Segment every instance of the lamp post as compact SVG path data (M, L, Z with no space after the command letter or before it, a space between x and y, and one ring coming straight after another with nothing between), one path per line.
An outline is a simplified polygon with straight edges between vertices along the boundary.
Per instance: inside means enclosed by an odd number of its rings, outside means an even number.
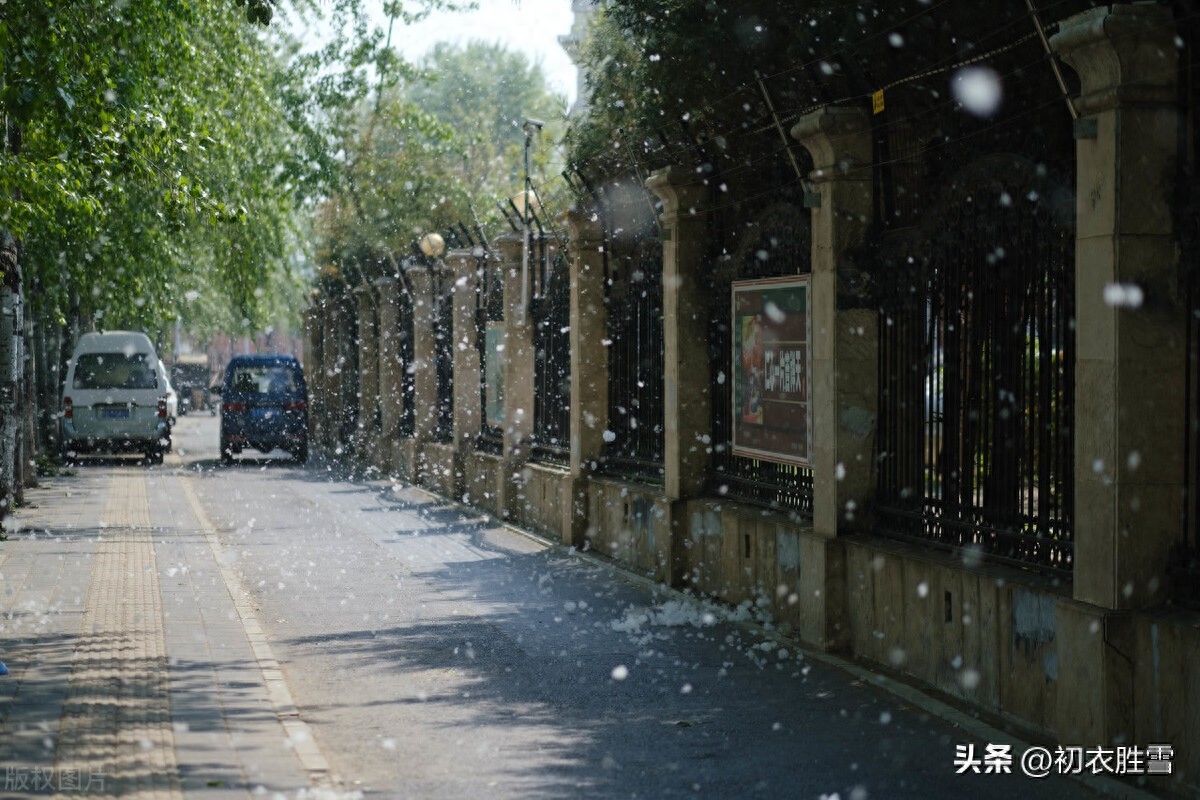
M525 134L524 147L524 189L521 208L522 216L523 239L521 288L521 302L519 312L519 318L523 323L528 304L529 282L529 267L531 243L530 238L530 199L532 191L529 162L531 142L534 134L542 129L545 124L541 121L527 117L522 127Z

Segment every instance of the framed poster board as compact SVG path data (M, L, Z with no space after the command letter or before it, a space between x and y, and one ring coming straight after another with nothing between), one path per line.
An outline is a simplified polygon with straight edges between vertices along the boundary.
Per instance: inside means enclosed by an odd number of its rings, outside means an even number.
M797 276L733 282L732 287L732 361L733 367L732 452L739 456L811 468L812 411L811 406L811 314L810 275Z
M485 348L486 352L485 369L485 388L486 406L484 410L487 425L494 428L503 428L505 420L504 395L504 326L502 322L488 322L485 332Z

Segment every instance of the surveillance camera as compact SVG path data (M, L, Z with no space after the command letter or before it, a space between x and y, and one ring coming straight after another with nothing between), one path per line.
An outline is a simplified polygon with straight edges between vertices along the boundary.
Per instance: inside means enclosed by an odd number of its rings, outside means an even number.
M524 126L527 130L530 128L535 128L540 131L545 125L543 121L531 118L525 118Z

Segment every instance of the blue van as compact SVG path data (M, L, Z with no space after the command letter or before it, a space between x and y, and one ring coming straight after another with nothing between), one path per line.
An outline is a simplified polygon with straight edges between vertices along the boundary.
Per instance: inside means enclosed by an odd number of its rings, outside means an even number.
M221 396L220 450L222 462L227 464L246 447L266 453L278 448L289 452L296 461L303 463L308 459L308 394L300 363L292 355L236 355L226 367L223 384L214 388Z

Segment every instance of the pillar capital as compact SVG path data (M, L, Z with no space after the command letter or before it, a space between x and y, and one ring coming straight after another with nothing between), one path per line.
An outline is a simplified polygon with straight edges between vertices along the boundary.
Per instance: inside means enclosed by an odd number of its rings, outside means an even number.
M663 222L668 224L692 217L698 221L705 219L702 214L708 202L709 188L695 170L679 166L670 166L653 172L645 182L646 187L664 203L664 211L661 217Z
M443 260L449 273L456 275L460 275L466 269L474 270L477 259L475 254L471 248L457 248L450 251L444 256Z
M505 233L492 240L492 247L495 255L508 264L519 264L521 259L523 240L520 233Z
M1050 38L1051 47L1078 75L1081 81L1081 94L1075 101L1076 109L1084 116L1130 104L1169 105L1177 102L1176 92L1178 48L1175 42L1176 31L1170 6L1147 4L1118 4L1094 9L1067 18L1059 24L1059 32Z
M568 232L568 241L572 243L573 249L592 251L602 246L604 241L603 228L598 214L594 209L573 207L561 215Z
M791 136L808 150L813 160L814 169L808 177L815 183L850 180L871 181L870 165L872 161L869 118L864 110L856 107L826 106L801 117L791 129Z

